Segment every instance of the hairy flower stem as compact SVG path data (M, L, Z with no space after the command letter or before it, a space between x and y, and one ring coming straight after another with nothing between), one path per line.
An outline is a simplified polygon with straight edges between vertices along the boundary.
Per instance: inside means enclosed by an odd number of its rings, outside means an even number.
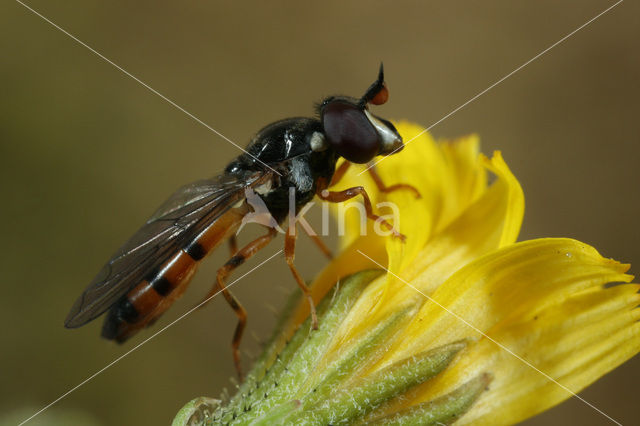
M382 403L395 397L416 385L424 382L446 368L454 357L465 345L461 343L456 343L420 354L393 364L351 385L328 394L326 399L316 408L309 407L308 411L297 412L286 418L286 422L292 424L301 424L306 421L312 424L329 424L348 423L370 412Z
M358 299L368 285L383 273L377 270L368 270L350 276L337 285L335 291L326 296L318 306L319 329L311 330L309 318L304 322L286 343L283 339L284 328L292 309L287 309L270 342L235 395L226 406L217 405L220 401L200 398L186 405L174 420L174 426L207 424L260 425L285 424L354 424L363 420L399 424L422 424L434 421L446 423L466 412L488 384L489 376L485 374L464 384L454 391L431 401L393 410L394 405L403 395L446 369L467 345L465 341L452 342L371 370L381 358L414 316L421 302L409 301L363 331L345 341L338 332Z

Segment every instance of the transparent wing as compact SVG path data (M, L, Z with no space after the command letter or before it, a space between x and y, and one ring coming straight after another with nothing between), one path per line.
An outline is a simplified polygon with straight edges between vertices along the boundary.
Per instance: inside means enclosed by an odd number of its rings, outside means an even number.
M153 270L158 267L199 232L205 228L223 214L234 204L244 197L244 189L249 186L254 186L266 180L270 175L263 173L240 177L224 175L186 185L174 193L151 217L110 259L74 304L65 321L65 326L69 328L78 327L98 317Z

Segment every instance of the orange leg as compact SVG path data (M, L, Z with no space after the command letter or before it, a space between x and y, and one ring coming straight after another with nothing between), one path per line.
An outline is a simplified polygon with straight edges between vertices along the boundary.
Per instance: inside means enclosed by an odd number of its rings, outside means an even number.
M317 316L314 303L308 286L306 284L297 270L294 264L295 246L297 236L297 232L295 224L289 227L286 233L285 240L285 255L286 261L299 286L309 303L311 316L312 326L314 330L318 330L318 325Z
M276 229L270 229L267 234L254 240L238 251L218 270L216 284L204 300L208 299L218 292L221 292L237 316L238 321L232 342L232 350L235 366L240 379L242 379L242 374L239 351L239 347L247 319L247 312L233 295L226 287L226 279L236 268L242 264L270 242L276 235Z
M398 190L409 190L414 193L415 197L420 200L421 194L414 186L407 184L395 184L390 186L386 186L374 167L374 165L370 164L367 170L374 181L378 190L383 193L389 193ZM352 163L345 161L335 171L330 183L329 186L333 186L339 182L345 174Z
M368 172L374 181L376 185L378 190L383 193L388 193L403 189L412 191L417 199L421 199L421 194L416 188L411 185L407 184L395 184L390 186L386 186L373 165L369 165Z
M352 164L348 161L344 161L335 171L332 178L330 183L329 186L332 186L338 183L342 178L350 166Z
M374 213L370 199L365 189L361 186L349 188L345 190L337 192L328 191L327 189L320 189L324 186L319 184L317 194L318 196L325 201L337 203L346 201L358 195L362 195L367 218L379 222L392 232L394 237L399 238L403 241L406 239L406 236L398 232L391 224Z

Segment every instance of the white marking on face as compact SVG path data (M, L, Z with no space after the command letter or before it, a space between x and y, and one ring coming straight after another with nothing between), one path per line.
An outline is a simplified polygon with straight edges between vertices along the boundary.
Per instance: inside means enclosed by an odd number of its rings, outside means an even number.
M365 114L376 130L379 136L380 140L382 144L381 149L381 154L389 153L398 148L402 145L402 140L394 131L381 121L368 112L370 111L364 109Z

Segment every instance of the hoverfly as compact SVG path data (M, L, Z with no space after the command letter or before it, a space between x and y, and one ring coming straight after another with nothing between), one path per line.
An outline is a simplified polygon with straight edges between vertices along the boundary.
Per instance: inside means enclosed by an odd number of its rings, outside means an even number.
M384 104L389 97L381 65L377 79L360 99L344 96L329 96L316 106L318 118L295 117L281 120L268 125L258 132L248 145L244 153L229 163L222 175L186 185L173 194L151 217L110 259L73 305L65 321L66 328L77 328L107 312L102 331L102 337L121 343L142 328L151 324L183 293L201 260L226 240L230 242L232 257L218 270L216 284L207 297L220 291L237 315L238 321L232 344L234 362L240 374L239 346L247 318L246 311L225 286L226 279L231 273L275 237L277 233L273 227L268 228L267 234L238 249L235 238L244 217L252 211L247 199L247 189L254 191L262 200L277 224L284 224L289 214L289 193L294 191L296 215L315 195L328 202L341 202L360 195L363 199L368 218L381 221L396 237L403 238L392 225L373 213L371 203L365 189L359 186L334 193L327 188L340 179L351 163L367 163L378 155L389 155L403 148L402 138L390 122L370 113L367 106ZM316 312L309 290L293 264L296 236L295 223L285 235L285 258L297 282L310 304L313 328L317 328ZM387 192L404 188L417 192L412 186L401 184L386 187L373 168L370 172L380 190ZM330 258L330 252L316 235L311 237ZM341 156L346 160L336 171L336 163Z

